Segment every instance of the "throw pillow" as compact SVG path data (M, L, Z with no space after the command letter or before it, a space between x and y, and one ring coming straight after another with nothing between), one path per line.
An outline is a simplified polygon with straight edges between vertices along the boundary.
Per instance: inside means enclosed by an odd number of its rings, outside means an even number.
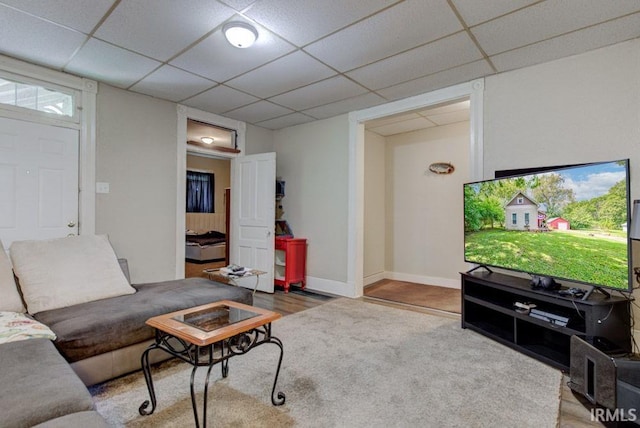
M38 338L43 338L52 340L56 340L56 335L45 325L21 313L0 311L0 344L10 342Z
M110 243L106 235L82 235L69 237L37 241L21 241L13 242L10 249L10 254L15 274L18 278L27 310L31 314L117 296L135 293L135 289L130 286L123 273Z
M25 312L24 306L16 285L10 261L5 251L1 241L0 242L0 311Z

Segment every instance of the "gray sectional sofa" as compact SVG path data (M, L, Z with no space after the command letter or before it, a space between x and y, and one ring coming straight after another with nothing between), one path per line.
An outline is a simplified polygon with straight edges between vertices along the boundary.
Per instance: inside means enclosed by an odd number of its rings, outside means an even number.
M0 344L0 427L104 427L109 425L95 410L94 403L86 387L139 369L141 352L153 341L154 331L144 323L149 317L225 299L251 304L254 298L249 290L215 282L202 278L186 279L133 285L133 292L33 313L32 317L49 328L57 336L54 341L44 338L31 338ZM6 285L2 283L2 264L0 259L0 301L10 301ZM121 260L119 264L127 279L128 273L127 263ZM159 352L155 354L156 361L168 357ZM0 311L17 310L0 305Z

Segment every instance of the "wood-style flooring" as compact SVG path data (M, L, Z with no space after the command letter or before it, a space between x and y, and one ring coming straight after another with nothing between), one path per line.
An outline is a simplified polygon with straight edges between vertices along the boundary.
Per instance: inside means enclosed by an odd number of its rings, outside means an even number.
M331 300L323 296L319 296L312 293L304 293L290 292L285 294L281 289L272 294L257 292L254 297L254 305L281 313L285 316L324 304ZM559 428L602 427L606 425L590 420L590 409L589 404L583 397L575 396L567 386L568 376L565 375L561 389ZM418 306L412 306L408 304L363 297L366 302L408 310L452 318L459 319L459 315L453 314Z
M461 293L460 289L449 288L387 279L383 279L365 287L364 290L364 296L424 307L461 314Z

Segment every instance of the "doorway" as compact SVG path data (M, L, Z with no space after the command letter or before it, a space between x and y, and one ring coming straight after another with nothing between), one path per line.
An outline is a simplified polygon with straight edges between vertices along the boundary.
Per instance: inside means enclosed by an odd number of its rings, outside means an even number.
M483 97L484 83L483 79L478 79L414 97L351 113L349 117L349 181L348 250L347 283L353 286L352 293L354 297L362 296L365 282L364 267L365 213L365 122L372 120L435 106L455 100L469 98L469 137L467 141L469 149L469 157L467 161L469 172L468 181L479 180L483 175ZM422 174L426 173L429 165L425 163L422 167ZM434 206L437 206L438 199L434 196L431 200ZM459 280L451 279L455 281L459 285Z
M189 119L187 119L187 140L185 201L185 266L185 277L202 277L204 269L220 268L227 265L229 256L229 213L231 178L231 159L217 156L215 147L227 150L235 145L235 131ZM209 148L211 153L203 152ZM193 148L200 148L195 152Z
M463 210L460 192L463 183L469 181L469 99L468 97L365 122L364 171L364 295L453 312L459 312L459 286L458 273L465 268L464 262L461 229ZM449 165L450 170L433 172L429 165Z

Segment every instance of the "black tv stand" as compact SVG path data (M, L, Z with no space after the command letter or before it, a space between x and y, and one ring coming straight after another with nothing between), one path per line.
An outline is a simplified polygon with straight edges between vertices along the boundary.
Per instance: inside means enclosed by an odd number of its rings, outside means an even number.
M607 299L611 298L611 294L603 289L603 288L596 286L591 286L591 288L586 292L582 298L582 300L588 300L594 291L598 291L604 295Z
M493 272L477 271L461 272L462 286L462 328L468 328L495 340L505 345L565 371L569 371L570 361L570 339L573 334L586 340L605 339L627 352L631 352L630 307L630 300L626 298L595 293L587 300L561 295L554 291L532 290L528 279ZM535 305L535 309L543 313L530 313L520 306Z

